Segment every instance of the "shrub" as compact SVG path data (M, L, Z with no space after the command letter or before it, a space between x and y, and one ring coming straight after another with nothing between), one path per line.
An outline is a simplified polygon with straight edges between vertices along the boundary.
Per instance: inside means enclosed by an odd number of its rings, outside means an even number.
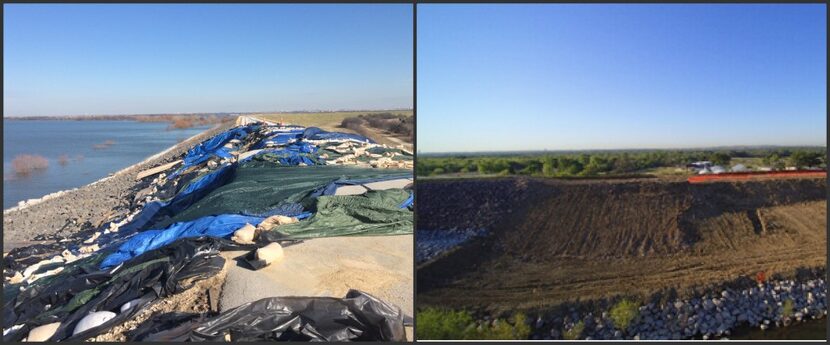
M786 318L792 317L794 310L794 304L793 300L788 298L788 299L784 300L782 304L782 316Z
M94 144L93 147L95 149L106 149L115 144L115 141L111 140L107 140L102 143L98 144Z
M36 170L42 170L48 168L48 161L44 156L23 154L15 157L12 162L12 166L15 173L22 176L27 175L31 173Z
M574 327L568 330L563 333L563 338L566 340L578 340L581 335L584 329L584 321L580 321L574 325Z
M620 330L625 331L629 326L632 320L634 320L639 314L639 304L635 302L625 299L623 299L613 306L610 312L610 316L616 328Z
M342 120L340 127L343 128L347 128L355 130L360 127L363 123L362 119L358 117L349 117L351 118L346 118Z
M194 123L193 118L177 118L172 121L168 128L175 129L185 129L190 128L194 126ZM204 121L201 121L202 124L206 124L208 122Z
M514 325L503 319L496 319L494 325L483 325L480 330L476 328L476 323L470 314L465 311L455 311L427 308L417 313L416 320L416 332L418 339L447 340L524 340L528 339L531 331L524 314L518 313L514 316L515 320Z
M418 339L452 340L467 339L473 333L474 321L471 315L465 311L451 311L432 308L427 308L416 313L416 326L415 330Z

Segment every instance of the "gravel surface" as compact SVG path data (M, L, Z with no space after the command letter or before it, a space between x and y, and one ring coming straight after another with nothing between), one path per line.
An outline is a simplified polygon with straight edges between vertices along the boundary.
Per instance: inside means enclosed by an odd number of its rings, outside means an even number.
M449 251L463 244L471 239L482 236L486 236L487 232L486 229L480 229L478 230L470 229L468 230L457 230L453 231L435 230L418 230L416 233L417 238L416 245L416 264L420 264Z
M521 178L493 178L476 180L437 180L421 181L415 185L417 197L420 202L417 206L416 223L420 229L438 229L450 232L457 231L464 233L469 229L488 229L514 211L515 206L528 197L528 186L527 179Z
M111 217L126 214L135 194L138 190L138 181L134 181L137 173L149 168L178 159L192 146L235 125L231 123L217 126L180 143L163 153L118 172L109 177L76 189L54 193L46 197L42 201L21 207L17 207L5 210L3 216L3 241L25 242L40 238L39 236L63 238L82 231L87 231L106 221Z

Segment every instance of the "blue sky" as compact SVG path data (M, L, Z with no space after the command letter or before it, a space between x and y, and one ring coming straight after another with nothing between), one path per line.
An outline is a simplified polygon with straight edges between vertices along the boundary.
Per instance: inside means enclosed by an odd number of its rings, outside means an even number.
M84 114L125 114L148 113L412 108L413 80L412 5L291 5L269 4L241 5L99 5L47 5L5 4L4 12L4 116Z
M708 147L724 145L824 145L826 141L826 7L822 5L576 5L553 4L495 5L423 5L418 6L417 146L419 152L460 152L483 151Z

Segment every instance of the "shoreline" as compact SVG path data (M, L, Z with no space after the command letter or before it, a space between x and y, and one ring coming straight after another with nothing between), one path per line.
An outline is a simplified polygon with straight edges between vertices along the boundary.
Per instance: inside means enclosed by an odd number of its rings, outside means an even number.
M216 129L220 125L216 125L173 145L162 151L147 157L141 161L115 172L111 173L100 179L78 187L54 192L45 195L39 198L33 198L19 201L17 205L3 210L4 217L7 213L20 210L60 196L70 192L95 185L106 181L119 175L124 174L133 169L137 166L149 164L154 160L160 158L176 149L180 145L188 143L195 140L205 133Z
M3 233L5 242L28 242L50 237L63 238L77 234L122 213L127 209L136 192L136 183L134 174L160 164L175 160L180 155L196 144L228 128L235 126L233 122L216 125L169 147L163 151L155 153L136 163L83 186L51 193L38 198L21 201L16 206L3 210ZM4 248L5 251L13 248Z

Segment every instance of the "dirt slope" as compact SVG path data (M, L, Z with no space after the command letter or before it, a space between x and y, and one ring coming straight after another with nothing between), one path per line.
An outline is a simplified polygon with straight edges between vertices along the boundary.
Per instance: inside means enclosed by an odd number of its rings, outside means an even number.
M554 304L569 300L604 297L619 294L647 294L666 287L682 290L731 279L763 270L772 273L790 273L800 267L824 266L826 259L826 181L822 179L736 182L692 185L682 182L648 181L580 181L526 180L526 198L509 197L516 211L491 223L493 235L419 268L418 275L419 304L446 304L497 309L528 308ZM470 204L456 207L458 196L475 186L486 189L482 181L456 181L440 185L442 193L419 193L433 182L419 183L418 229L435 220L453 223L452 213L478 213L490 206L476 207L478 198L465 198ZM452 205L445 210L432 206L423 209L423 205ZM462 225L468 221L457 217Z

